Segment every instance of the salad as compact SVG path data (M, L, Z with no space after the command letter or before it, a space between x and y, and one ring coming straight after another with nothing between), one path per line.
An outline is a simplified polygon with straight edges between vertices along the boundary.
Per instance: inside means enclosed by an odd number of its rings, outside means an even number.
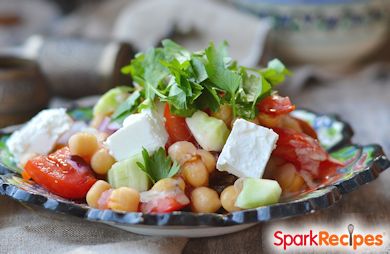
M266 68L254 69L241 66L227 55L227 42L217 46L212 43L203 51L191 52L170 40L164 40L161 46L136 55L129 65L122 68L122 72L131 76L134 84L113 88L102 96L93 108L93 118L90 123L75 121L64 108L43 110L19 130L13 133L6 142L8 148L24 179L33 181L54 194L67 199L86 202L92 208L112 210L122 212L167 213L178 211L190 211L200 213L223 213L255 208L279 202L281 198L312 189L343 165L334 159L319 145L316 133L309 124L289 114L296 109L289 98L279 95L275 89L290 73L278 59L269 62Z

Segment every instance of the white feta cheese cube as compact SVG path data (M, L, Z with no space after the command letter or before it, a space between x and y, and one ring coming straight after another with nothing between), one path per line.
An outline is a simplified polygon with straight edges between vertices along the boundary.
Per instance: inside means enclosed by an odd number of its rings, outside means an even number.
M273 130L263 127L242 119L237 119L234 123L230 134L217 161L217 169L221 171L226 171L238 177L247 177L260 178L262 177L267 163L278 139L278 135Z
M129 116L124 120L123 127L107 138L105 143L111 154L117 161L125 160L141 152L143 147L150 152L155 152L159 147L164 147L168 139L168 134L165 129L164 123L161 119L150 112L142 112L137 114L133 114Z
M24 157L29 156L29 154L40 154L45 155L52 151L59 137L69 130L73 124L73 120L68 116L64 107L59 109L50 109L42 111L34 117L25 125L19 130L14 132L8 140L7 145L10 151L18 162Z

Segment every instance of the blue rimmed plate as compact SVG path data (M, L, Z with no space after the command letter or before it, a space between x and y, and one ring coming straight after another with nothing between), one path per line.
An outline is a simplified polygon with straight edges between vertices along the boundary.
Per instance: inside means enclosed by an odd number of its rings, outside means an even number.
M67 200L52 194L33 182L24 180L17 174L12 172L21 172L13 163L6 147L5 142L10 133L9 129L2 132L0 138L0 194L22 202L57 212L75 216L88 220L106 224L136 233L152 235L202 237L220 235L235 232L249 227L257 223L262 222L307 214L329 207L340 200L343 194L349 193L360 186L373 180L383 171L390 166L390 162L384 154L380 146L376 145L368 145L364 146L352 144L351 140L353 133L349 125L334 115L322 115L306 110L297 110L293 116L303 119L312 125L318 133L321 144L331 153L333 157L345 163L345 167L339 170L316 189L283 199L279 204L225 214L200 214L188 212L175 212L167 214L120 213L107 210L90 209L86 204ZM88 121L91 117L90 108L76 108L69 111L74 119Z

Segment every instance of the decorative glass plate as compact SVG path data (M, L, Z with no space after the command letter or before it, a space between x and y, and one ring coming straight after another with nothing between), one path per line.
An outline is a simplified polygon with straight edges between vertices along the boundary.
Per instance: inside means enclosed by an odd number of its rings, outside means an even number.
M220 235L238 231L261 222L301 215L314 212L331 206L340 200L344 194L351 192L360 186L374 180L379 174L390 166L390 162L386 157L379 145L357 145L351 143L353 132L349 125L334 115L323 115L302 109L294 112L294 116L306 121L314 127L318 134L321 145L330 152L333 157L345 163L344 167L331 176L314 190L304 192L284 199L279 204L224 214L211 213L207 214L200 214L188 212L175 212L167 214L120 213L107 210L90 209L86 204L70 201L52 194L33 182L24 180L17 174L11 171L21 172L14 164L4 143L14 128L3 129L0 133L0 194L27 204L33 205L57 212L79 217L87 220L108 224L132 232L150 235L201 237ZM91 117L91 108L76 108L68 112L77 120L89 121Z

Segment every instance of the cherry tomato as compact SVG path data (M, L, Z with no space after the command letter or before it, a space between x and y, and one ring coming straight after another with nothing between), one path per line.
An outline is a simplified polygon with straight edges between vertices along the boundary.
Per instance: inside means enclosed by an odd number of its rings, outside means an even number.
M325 150L320 145L317 140L303 133L300 133L294 130L290 129L272 128L279 136L276 149L273 151L273 155L281 158L293 164L299 170L303 170L309 172L314 179L324 177L330 174L339 167L343 165L342 164L331 158Z
M196 141L195 140L186 123L184 117L176 116L171 114L170 111L168 103L167 105L166 103L164 112L164 116L166 120L165 125L167 131L169 135L169 139L168 144L172 144L179 141L188 141L193 143Z
M293 117L291 117L297 121L303 132L304 133L315 139L318 139L317 133L316 132L310 124L303 120L298 118Z
M30 176L35 182L49 190L51 192L62 197L72 199L80 199L85 198L86 195L91 186L96 182L96 178L94 177L93 172L89 165L80 157L71 155L68 147L65 147L47 156L38 156L28 161L24 169L26 171L26 175Z
M169 213L175 211L181 210L182 208L186 206L186 205L179 202L178 202L176 198L172 196L164 196L166 197L161 197L150 201L146 203L142 203L140 208L141 212L148 213Z
M260 113L275 115L278 115L287 114L295 110L295 105L292 104L289 97L284 97L277 95L272 95L267 97L260 101L257 105L257 107Z
M328 156L327 160L321 162L319 168L319 174L318 178L322 179L332 175L337 169L341 168L344 164Z

